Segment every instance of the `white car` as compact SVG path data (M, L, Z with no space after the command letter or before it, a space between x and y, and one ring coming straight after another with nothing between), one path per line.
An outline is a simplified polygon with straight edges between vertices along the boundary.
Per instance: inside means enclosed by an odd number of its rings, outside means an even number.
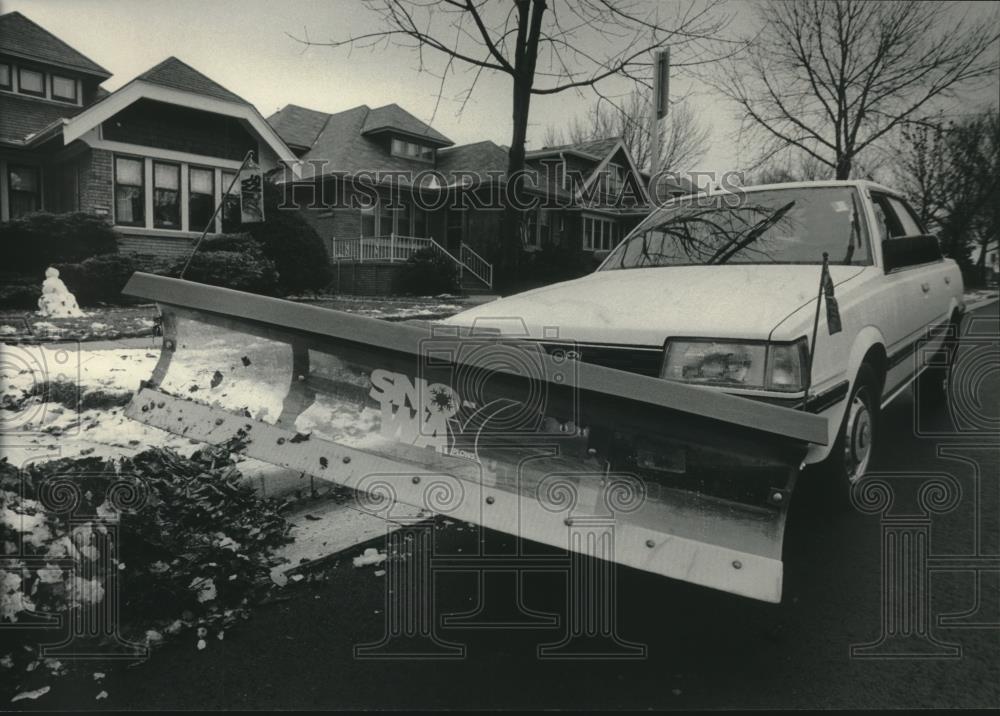
M545 340L556 327L561 341L575 341L578 359L806 410L829 418L829 445L812 445L804 462L828 466L845 489L865 474L876 438L878 412L923 373L922 394L941 392L943 367L951 358L964 308L962 277L954 260L943 258L938 244L897 191L866 181L828 181L771 185L679 198L655 210L608 255L596 272L584 277L518 294L465 311L447 320L448 324L481 328L496 320L498 330L517 318L532 339ZM836 316L818 304L824 252L827 256L842 330L836 332Z

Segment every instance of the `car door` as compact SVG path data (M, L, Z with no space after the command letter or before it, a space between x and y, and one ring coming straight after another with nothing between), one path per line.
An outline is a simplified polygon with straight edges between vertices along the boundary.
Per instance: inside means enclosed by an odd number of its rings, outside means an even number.
M926 234L907 205L896 196L872 191L871 195L876 215L876 237L881 241L883 267L888 288L887 296L892 305L890 325L881 327L887 341L888 366L884 395L890 394L920 371L932 351L927 341L929 327L937 325L941 320L944 287L936 285L940 281L941 256L935 239Z

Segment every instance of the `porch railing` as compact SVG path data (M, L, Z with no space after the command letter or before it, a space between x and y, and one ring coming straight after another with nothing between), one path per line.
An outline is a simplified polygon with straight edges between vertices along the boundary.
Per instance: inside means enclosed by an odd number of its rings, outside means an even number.
M477 253L473 249L463 242L460 248L460 260L468 269L473 275L492 289L493 285L493 266Z
M419 250L430 249L444 256L456 264L461 275L466 271L492 289L493 275L493 266L463 242L460 253L461 258L457 258L432 238L412 237L391 234L382 236L366 237L337 238L331 239L330 252L331 260L335 262L345 261L368 262L378 261L403 262Z
M337 238L332 240L331 257L334 260L371 261L387 261L392 262L405 261L412 255L421 249L432 248L433 239L428 238L410 237L392 234L383 236L348 238Z

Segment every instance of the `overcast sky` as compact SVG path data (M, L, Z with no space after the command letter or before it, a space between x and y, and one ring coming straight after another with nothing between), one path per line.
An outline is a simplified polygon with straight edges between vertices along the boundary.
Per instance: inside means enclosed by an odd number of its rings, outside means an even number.
M401 47L377 51L305 47L290 36L307 37L316 41L362 33L374 25L371 12L353 0L0 0L2 12L18 10L112 72L114 76L103 85L111 91L172 54L256 105L266 117L289 102L332 113L365 103L372 107L395 102L426 122L432 118L440 80L417 71L415 54ZM508 145L511 131L509 78L504 74L484 75L461 116L454 96L468 83L462 75L452 80L434 122L434 127L459 144L488 139ZM712 126L712 149L697 169L724 171L740 166L732 137L737 124L731 108L681 79L673 82L670 92L694 92L691 101L702 120ZM540 147L546 126L564 124L574 116L585 113L595 96L586 91L533 98L528 148ZM730 7L740 23L747 6L738 0ZM603 89L610 93L627 91L625 85L610 83Z

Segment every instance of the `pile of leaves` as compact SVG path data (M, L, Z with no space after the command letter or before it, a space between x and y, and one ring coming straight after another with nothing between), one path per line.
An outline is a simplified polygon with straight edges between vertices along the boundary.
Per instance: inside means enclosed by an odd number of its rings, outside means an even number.
M22 470L0 461L0 542L3 546L3 560L0 564L0 627L6 636L0 651L0 676L23 692L66 670L67 660L40 659L38 644L60 641L60 633L29 628L46 615L69 615L74 610L96 610L109 598L118 599L117 635L130 643L153 647L171 638L189 638L197 649L206 648L206 639L217 638L270 590L275 548L289 541L289 525L279 513L281 505L260 496L243 481L233 459L235 444L204 449L187 459L168 449L154 448L127 459L107 460L96 458L63 459L30 465ZM103 647L115 641L113 634L105 635ZM14 624L28 629L9 629Z

